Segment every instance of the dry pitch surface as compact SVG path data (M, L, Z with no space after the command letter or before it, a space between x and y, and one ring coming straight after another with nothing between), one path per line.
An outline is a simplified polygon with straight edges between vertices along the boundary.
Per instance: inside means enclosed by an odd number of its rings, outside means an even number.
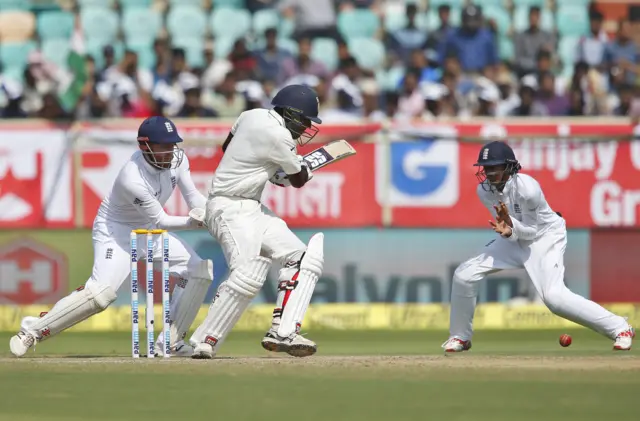
M301 420L414 420L418 419L477 420L560 420L603 421L617 418L638 419L634 403L640 389L640 356L635 352L615 353L610 350L611 342L585 330L572 332L574 345L562 349L557 342L560 332L544 331L510 332L478 332L471 352L445 357L439 346L447 335L443 332L314 332L308 335L320 344L319 355L304 359L267 354L259 347L260 333L244 333L232 336L226 343L221 357L209 362L180 359L133 360L128 357L129 342L127 334L68 334L42 344L25 358L17 360L0 350L0 420L143 420L210 419L256 420L267 417ZM9 335L0 335L0 343L7 343Z

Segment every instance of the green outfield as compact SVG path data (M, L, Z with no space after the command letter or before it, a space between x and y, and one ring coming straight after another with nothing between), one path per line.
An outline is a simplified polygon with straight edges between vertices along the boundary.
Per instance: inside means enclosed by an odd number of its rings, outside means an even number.
M572 330L573 345L567 349L558 346L559 331L486 331L477 333L472 352L448 357L442 355L440 345L446 338L446 332L346 332L324 331L310 332L309 337L320 343L317 356L304 359L267 355L260 347L261 333L241 332L229 338L219 359L211 361L178 360L132 361L129 357L130 338L125 334L65 334L37 346L36 350L18 361L7 353L9 334L0 334L0 420L24 421L61 420L177 420L186 419L257 420L267 418L304 421L357 420L469 420L492 421L561 420L602 421L616 418L637 419L636 401L640 387L640 358L636 352L613 353L610 341L586 330Z

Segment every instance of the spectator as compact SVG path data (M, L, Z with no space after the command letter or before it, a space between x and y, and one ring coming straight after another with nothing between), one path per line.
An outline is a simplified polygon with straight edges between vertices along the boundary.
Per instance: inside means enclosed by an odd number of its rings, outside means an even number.
M569 92L569 108L567 114L569 116L585 116L585 101L584 96L582 90L578 89L574 89Z
M631 38L631 25L627 19L620 20L616 39L609 43L605 49L604 60L605 64L615 78L617 72L620 74L620 80L624 83L634 84L640 73L640 51L637 46Z
M302 74L307 75L312 75L319 78L324 78L328 77L328 72L324 64L311 58L311 39L303 37L298 40L298 57L289 57L283 60L281 73L276 80L278 84L280 84L294 77Z
M259 10L270 9L276 7L279 0L245 0L246 7L252 14Z
M232 64L226 59L215 58L214 47L212 43L208 43L205 47L204 51L205 65L205 69L202 78L202 84L204 88L211 89L215 89L224 79L227 73L232 70Z
M446 105L444 101L449 92L447 88L443 84L435 83L424 83L421 88L421 92L424 99L424 111L422 114L422 119L429 121L442 117L449 116Z
M537 98L540 103L546 108L547 115L554 116L562 116L567 115L569 107L568 99L564 96L557 95L555 92L555 79L552 73L548 72L539 75L538 80L538 84L539 88Z
M552 52L542 49L537 53L536 58L536 70L530 75L533 76L539 74L548 72L553 73L553 67ZM564 77L560 76L555 76L555 93L559 95L563 95L566 90L568 81Z
M326 37L337 39L337 33L335 25L337 18L333 0L283 0L279 6L285 18L294 19L296 23L296 28L295 37L305 37L309 38Z
M618 91L619 95L619 103L615 107L613 111L613 115L618 116L626 116L630 115L631 108L634 97L634 87L631 85L621 85Z
M154 41L153 48L155 55L156 60L153 71L154 81L157 82L160 80L168 80L170 73L171 59L172 55L167 40L158 38Z
M406 13L407 23L405 27L396 31L390 36L389 45L390 50L401 60L406 64L409 62L411 52L417 49L421 50L425 48L427 40L427 31L420 29L416 26L416 19L418 11L417 5L409 2L406 6Z
M246 42L243 38L240 38L235 41L233 48L229 56L229 60L233 66L233 70L236 74L237 79L240 80L251 79L255 77L256 59L254 55L247 47Z
M118 65L113 66L104 73L104 81L97 87L101 100L108 104L108 113L112 116L134 116L139 117L148 116L153 109L152 99L150 93L153 88L153 75L147 70L138 67L137 54L132 51L126 51L122 60Z
M341 90L336 93L336 107L329 107L320 110L321 112L319 116L324 123L347 123L349 122L356 123L361 121L361 114L356 110L354 110L352 98L346 91Z
M347 42L344 39L340 38L337 40L338 52L338 58L339 62L341 62L351 57L351 54L349 50Z
M427 42L427 48L437 50L442 43L453 30L449 22L450 20L450 12L451 10L449 4L441 4L438 8L438 17L440 22L439 26L436 30L432 31L430 36Z
M291 54L286 50L282 49L277 46L277 29L273 28L270 28L265 31L266 47L256 54L257 68L257 78L264 80L271 80L275 81L281 78L283 62L291 57Z
M72 116L67 113L62 107L55 93L49 92L44 95L42 99L43 104L41 109L37 112L35 116L39 118L50 120L62 120L71 119Z
M474 114L475 116L484 117L491 117L495 116L496 109L496 105L500 98L500 93L497 87L492 83L487 83L479 87L477 107Z
M437 61L437 54L432 50L425 51L418 49L411 51L411 57L409 63L409 67L421 70L420 71L420 76L419 83L428 82L436 82L440 80L442 73Z
M200 82L197 76L192 73L188 67L186 62L185 51L181 48L173 48L169 76L166 80L159 80L153 91L153 96L157 102L158 108L162 110L162 113L168 116L176 116L180 111L184 105L185 97L184 92L192 88L200 87Z
M377 122L386 120L386 114L380 109L379 96L379 86L374 78L369 78L362 81L360 85L363 97L363 118L370 121L377 121Z
M511 115L516 107L520 104L520 99L517 94L513 89L515 83L510 74L502 73L497 79L497 88L499 92L499 98L496 104L495 111L495 115L498 117L505 117Z
M531 6L529 13L529 28L515 36L515 62L518 66L517 70L520 77L535 71L537 58L541 51L545 51L549 52L554 51L556 42L554 35L549 32L540 29L540 7L536 6Z
M115 53L114 48L110 45L106 45L102 50L103 58L104 62L104 66L102 70L102 78L105 78L104 72L105 73L116 66L115 57Z
M444 94L442 105L446 114L453 116L464 115L467 108L467 101L458 88L459 84L459 78L453 71L445 71L441 82L447 89L448 94Z
M201 89L193 87L184 92L185 98L184 104L177 117L192 118L206 118L217 117L217 114L212 110L201 105Z
M203 100L204 106L213 110L222 118L237 118L246 108L246 102L244 96L236 90L236 83L237 81L234 72L229 72L223 81L215 92L207 92Z
M340 91L350 99L349 102L352 105L343 108L353 112L359 112L363 105L363 100L361 91L359 85L362 73L356 61L353 57L349 57L340 63L338 73L332 81L332 91L335 97L339 98ZM347 100L343 97L343 104Z
M81 92L76 109L76 118L81 119L98 118L106 116L107 107L105 103L98 94L96 88L101 81L99 79L99 73L96 72L95 62L91 56L86 56L85 61L85 71L87 78Z
M387 91L384 95L384 104L385 116L390 119L395 119L398 115L398 109L399 97L396 91Z
M583 61L593 67L597 67L600 69L603 62L605 49L607 42L607 37L606 32L602 30L603 16L600 12L594 10L590 12L590 34L587 36L582 36L579 41L577 48L576 61Z
M531 85L522 84L519 90L520 105L513 110L512 116L522 117L547 116L547 109L535 99L535 90Z
M406 73L403 84L398 103L398 113L402 116L408 118L418 117L424 111L424 99L422 94L418 88L419 87L420 71L419 69L409 69Z
M462 70L466 72L479 73L488 66L494 66L498 61L496 42L493 34L487 29L482 26L483 21L480 7L473 5L469 5L464 8L462 12L462 27L451 31L440 45L439 50L440 62L444 63L445 58L450 54L455 54L461 64Z

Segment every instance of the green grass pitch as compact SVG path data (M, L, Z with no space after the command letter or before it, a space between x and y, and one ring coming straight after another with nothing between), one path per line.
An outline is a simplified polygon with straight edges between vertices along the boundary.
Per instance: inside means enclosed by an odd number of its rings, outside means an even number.
M268 354L260 348L261 332L234 333L223 346L219 359L208 361L184 359L131 361L129 335L120 333L67 333L43 343L22 359L12 359L8 352L9 333L0 333L0 421L125 420L257 420L266 419L312 421L436 420L497 421L559 420L602 421L620 418L626 420L637 419L636 401L640 392L640 358L636 352L616 353L611 350L612 342L587 330L563 331L481 331L475 335L473 349L467 353L445 357L439 345L447 338L446 332L385 332L318 331L308 333L319 345L318 355L304 359ZM557 339L562 332L574 336L571 348L560 348Z

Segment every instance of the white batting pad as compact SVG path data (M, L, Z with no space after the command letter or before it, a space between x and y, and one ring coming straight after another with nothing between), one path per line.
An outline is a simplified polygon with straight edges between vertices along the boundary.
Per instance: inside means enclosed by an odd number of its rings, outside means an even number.
M171 304L171 347L184 338L186 334L195 319L200 308L204 301L205 296L213 279L201 278L193 278L188 280L181 278L174 288Z
M190 339L191 345L195 347L200 343L207 343L213 347L222 343L248 306L251 301L261 289L264 283L272 260L258 256L241 265L231 273L228 279L219 287L218 292L210 307L206 318L196 330Z
M101 284L94 282L88 282L85 286L80 288L58 301L51 310L40 318L29 327L29 330L35 331L38 341L42 341L63 331L71 327L95 314L99 313L106 309L110 304L116 300L116 293L109 285Z
M279 336L285 338L298 331L304 318L317 282L322 272L324 263L323 252L323 245L324 237L323 233L317 233L310 240L308 244L307 249L300 263L300 269L297 275L297 278L292 280L292 289L282 311L282 315L279 327L277 332Z

